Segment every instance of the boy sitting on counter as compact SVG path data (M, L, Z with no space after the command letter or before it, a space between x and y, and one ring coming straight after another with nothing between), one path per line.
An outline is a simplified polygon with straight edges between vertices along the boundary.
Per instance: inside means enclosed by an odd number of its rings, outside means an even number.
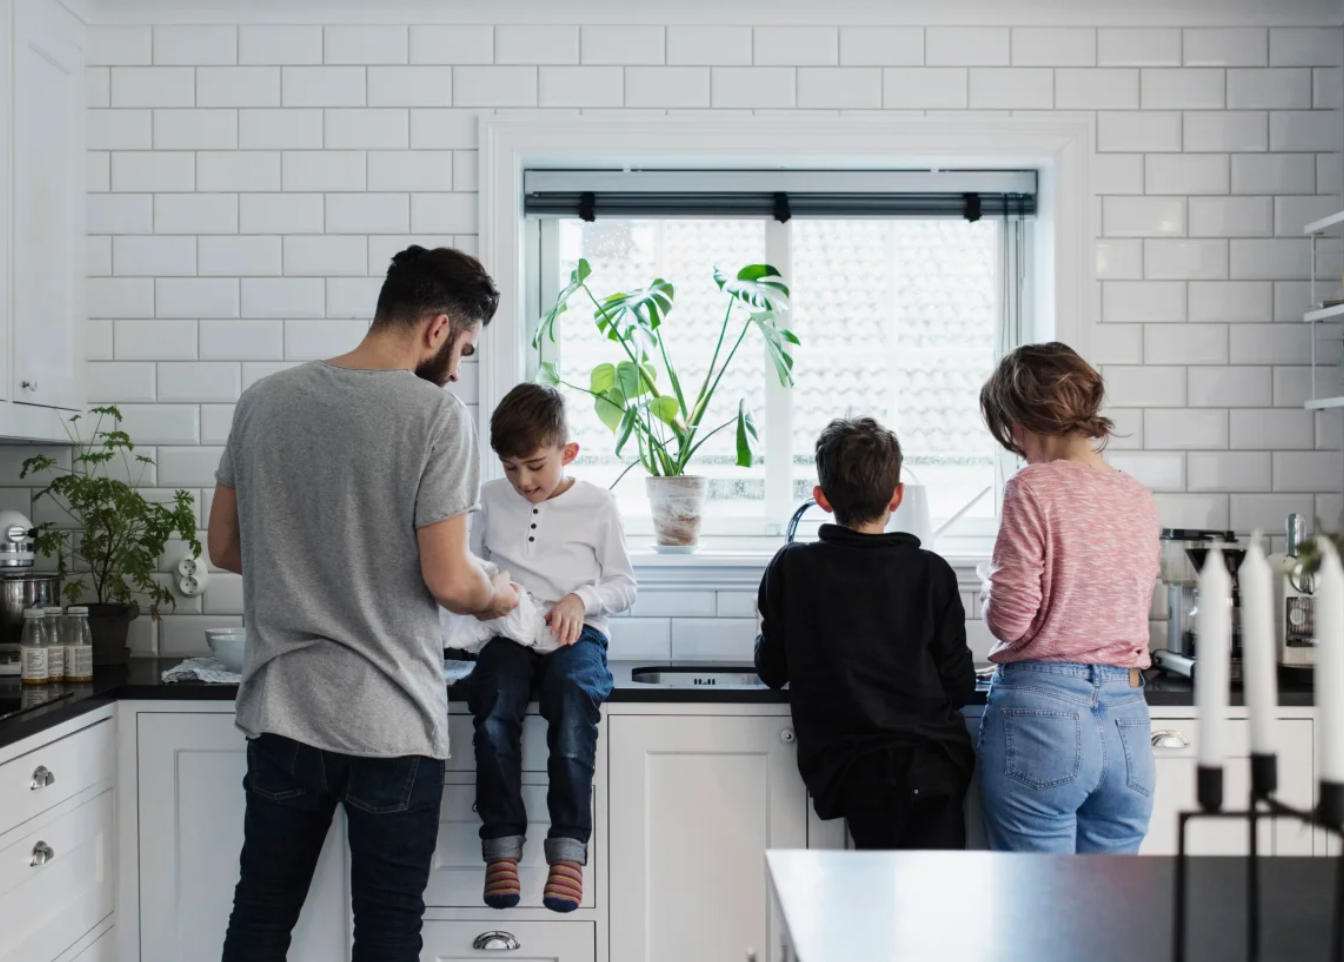
M500 910L517 906L521 895L518 868L525 839L527 817L521 793L521 734L525 708L536 690L542 716L547 719L550 830L544 846L549 870L543 904L557 912L573 912L582 902L583 870L592 829L591 798L601 705L609 698L613 683L607 664L607 619L634 605L636 584L615 499L608 490L566 476L565 469L578 455L578 445L570 442L563 398L553 387L526 383L509 392L492 415L490 444L503 463L506 478L482 485L480 510L471 532L472 552L486 563L508 571L522 589L519 607L507 617L484 623L445 614L448 647L472 649L484 644L468 681L468 705L474 716L478 814L486 870L484 902Z
M756 646L756 668L763 682L776 690L788 684L801 773L821 819L845 818L858 849L961 849L966 843L963 803L974 767L974 751L960 711L976 691L973 657L966 643L965 617L954 570L940 555L921 549L919 539L906 533L884 533L888 521L903 500L902 455L896 435L871 418L832 421L817 440L815 455L819 484L814 490L815 502L839 522L821 526L818 542L786 544L769 564L759 590L760 633Z

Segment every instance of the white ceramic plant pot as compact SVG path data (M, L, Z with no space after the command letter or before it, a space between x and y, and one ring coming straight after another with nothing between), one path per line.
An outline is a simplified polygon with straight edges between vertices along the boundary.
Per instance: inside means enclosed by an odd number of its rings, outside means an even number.
M650 477L646 477L646 488L652 511L657 544L661 546L692 547L698 544L704 502L707 492L708 478L694 476L672 477Z

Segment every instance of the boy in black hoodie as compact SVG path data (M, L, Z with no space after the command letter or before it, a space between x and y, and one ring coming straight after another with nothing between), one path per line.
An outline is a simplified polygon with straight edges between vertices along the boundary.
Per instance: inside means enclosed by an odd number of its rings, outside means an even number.
M902 456L896 435L871 418L832 421L815 444L819 485L813 492L819 507L834 514L839 524L822 526L818 542L788 544L773 558L760 585L758 605L762 623L755 654L758 675L773 689L789 684L800 771L822 819L846 817L855 846L861 849L956 849L965 847L964 798L974 766L974 750L960 711L976 690L973 660L966 643L963 608L954 571L941 556L922 549L914 535L882 533L905 493L900 478Z

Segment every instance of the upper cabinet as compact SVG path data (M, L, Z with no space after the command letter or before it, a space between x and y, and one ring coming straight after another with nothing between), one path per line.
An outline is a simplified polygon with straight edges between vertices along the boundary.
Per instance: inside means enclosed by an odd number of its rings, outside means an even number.
M85 199L83 178L85 147L84 25L56 0L10 0L0 3L0 30L4 30L0 68L0 136L7 148L0 152L0 181L7 189L0 193L0 280L5 296L0 299L0 437L65 441L63 419L84 406L83 358L78 339L85 320Z

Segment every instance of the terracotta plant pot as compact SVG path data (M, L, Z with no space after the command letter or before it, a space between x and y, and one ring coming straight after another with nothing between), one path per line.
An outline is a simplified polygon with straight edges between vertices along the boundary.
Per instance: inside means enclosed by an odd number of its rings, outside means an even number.
M129 626L134 616L134 609L122 604L88 604L94 666L123 665L128 662L130 653L127 644Z
M661 546L690 547L698 545L704 501L707 493L708 478L692 476L672 477L651 477L646 477L646 489L651 505L657 544Z

